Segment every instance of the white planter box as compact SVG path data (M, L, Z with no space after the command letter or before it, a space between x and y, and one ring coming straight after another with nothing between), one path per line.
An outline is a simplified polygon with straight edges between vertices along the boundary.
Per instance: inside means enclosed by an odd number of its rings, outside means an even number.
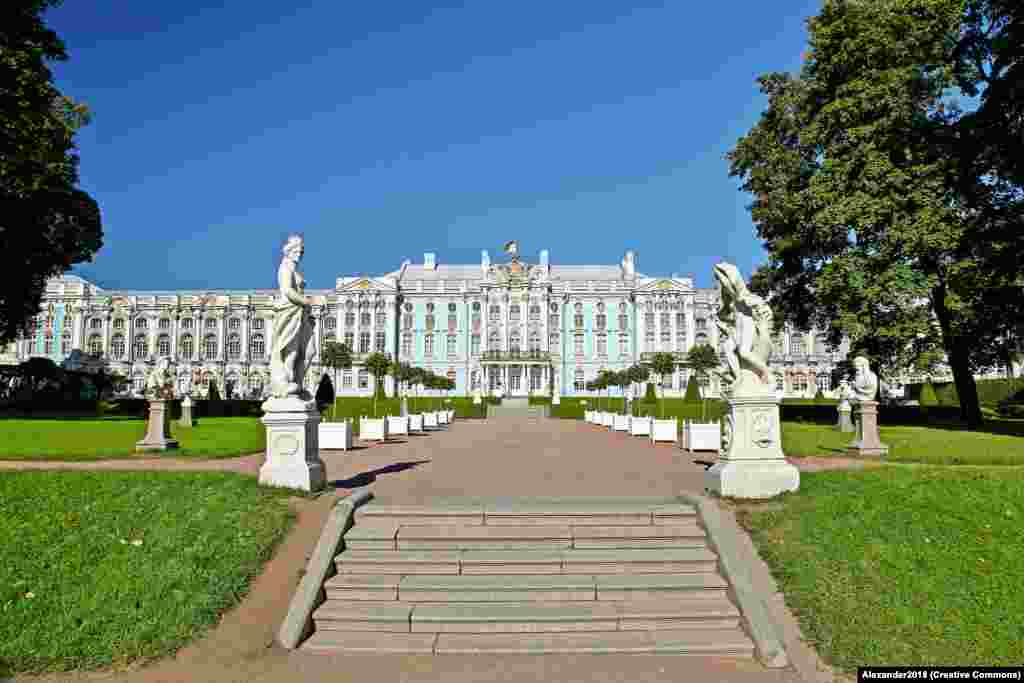
M670 442L675 443L678 438L678 428L676 419L652 419L651 424L650 437L652 442Z
M360 440L386 440L388 434L386 418L362 418L360 421Z
M630 416L626 415L621 415L615 414L613 417L613 430L627 432L630 428Z
M349 450L352 446L352 424L350 420L345 420L341 422L320 423L318 429L318 433L319 447L322 449L337 450Z
M424 430L429 429L436 429L439 427L437 418L437 414L432 412L427 412L422 415L423 422L423 426Z
M449 423L450 423L454 422L455 418L455 411L454 409L450 409L446 412L448 412L448 419Z
M630 434L636 436L649 436L651 432L651 417L632 417L630 423Z
M600 412L600 420L599 424L611 428L613 425L614 414L607 412Z
M443 425L445 424L449 424L450 421L448 411L437 411L437 415L438 423Z
M721 428L719 422L707 423L698 423L687 420L684 423L683 446L692 451L705 450L718 452L721 448Z
M408 416L409 420L409 432L422 432L424 429L424 418L423 414L412 414Z
M409 417L393 416L389 416L387 419L387 431L389 435L397 435L395 434L406 435L409 433Z

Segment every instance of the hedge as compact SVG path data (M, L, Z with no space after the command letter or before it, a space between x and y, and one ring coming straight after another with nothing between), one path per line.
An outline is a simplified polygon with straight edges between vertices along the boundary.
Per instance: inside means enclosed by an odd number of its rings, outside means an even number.
M980 404L997 404L1006 400L1013 402L1024 402L1024 379L1020 378L1008 379L989 379L975 380ZM959 399L954 382L932 383L939 406L959 406ZM925 383L906 384L906 398L920 402L922 389Z

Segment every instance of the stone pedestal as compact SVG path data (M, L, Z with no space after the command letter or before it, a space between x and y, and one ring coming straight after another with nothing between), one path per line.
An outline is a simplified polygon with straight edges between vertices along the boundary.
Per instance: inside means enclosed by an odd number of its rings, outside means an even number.
M877 416L878 401L857 401L857 439L847 446L847 455L858 457L885 457L888 453L888 446L880 442L878 431Z
M320 420L315 401L300 399L296 397L280 398L271 397L261 405L265 415L260 419L267 428L266 460L259 472L259 483L274 486L298 489L310 492L321 490L325 484L325 467L319 455L318 427Z
M560 394L556 393L552 398L552 404L555 405L559 405L560 403Z
M851 432L855 431L854 425L851 416L851 406L848 400L843 399L838 408L839 420L838 418L837 426L841 432Z
M149 415L146 436L136 444L136 451L159 451L175 449L178 447L178 442L170 437L170 412L167 400L149 400Z
M753 499L771 498L784 492L797 490L799 486L799 470L786 461L781 446L781 429L779 413L779 401L772 392L761 396L736 396L729 400L729 413L725 418L721 437L722 445L717 463L705 472L705 489L726 497Z
M178 422L180 426L190 427L194 426L194 421L192 411L193 404L191 400L190 396L186 395L181 404L181 415Z

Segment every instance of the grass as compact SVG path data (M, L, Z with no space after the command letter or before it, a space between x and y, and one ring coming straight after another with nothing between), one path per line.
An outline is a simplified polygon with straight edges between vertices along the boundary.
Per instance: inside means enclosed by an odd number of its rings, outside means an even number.
M0 474L0 537L5 541L0 568L0 676L14 672L36 672L118 666L137 660L166 656L204 632L227 609L237 604L294 519L284 499L290 492L260 487L253 478L227 473L21 471Z
M27 460L44 459L76 461L134 457L136 442L143 438L147 423L141 419L109 418L75 419L11 419L0 420L0 460ZM182 427L171 421L171 435L179 441L179 448L171 453L176 456L229 457L259 452L265 449L265 428L257 418L245 417L215 418L199 418L194 427Z
M880 426L879 433L881 441L889 446L888 460L895 462L915 462L942 465L1024 465L1024 428L1024 421L1019 424L1008 422L1004 424L993 424L989 431L969 431L961 426L947 425L915 426ZM810 423L782 422L783 449L787 456L845 455L845 447L855 439L855 433L842 433L832 426Z
M748 505L739 510L740 522L750 530L762 556L769 565L805 635L826 661L847 671L866 665L1019 665L1024 659L1024 563L1019 561L1024 552L1024 469L988 469L884 467L865 471L801 473L801 489L766 506Z

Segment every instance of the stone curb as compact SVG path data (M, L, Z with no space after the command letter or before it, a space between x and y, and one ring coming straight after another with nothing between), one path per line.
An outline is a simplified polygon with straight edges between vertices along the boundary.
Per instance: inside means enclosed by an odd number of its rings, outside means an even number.
M355 492L337 502L329 514L317 544L308 561L305 572L291 600L287 614L278 632L278 643L288 650L295 649L301 641L311 635L313 628L312 611L326 600L323 584L335 571L334 559L338 552L344 535L351 526L355 509L369 500L373 494L364 489Z
M789 665L788 657L775 625L769 614L767 607L754 589L748 566L742 562L740 548L736 536L737 530L730 525L723 523L721 512L708 498L700 495L681 493L679 499L697 508L699 516L705 527L709 543L718 554L721 573L730 584L741 612L745 618L749 633L754 643L759 661L768 668L783 668Z

